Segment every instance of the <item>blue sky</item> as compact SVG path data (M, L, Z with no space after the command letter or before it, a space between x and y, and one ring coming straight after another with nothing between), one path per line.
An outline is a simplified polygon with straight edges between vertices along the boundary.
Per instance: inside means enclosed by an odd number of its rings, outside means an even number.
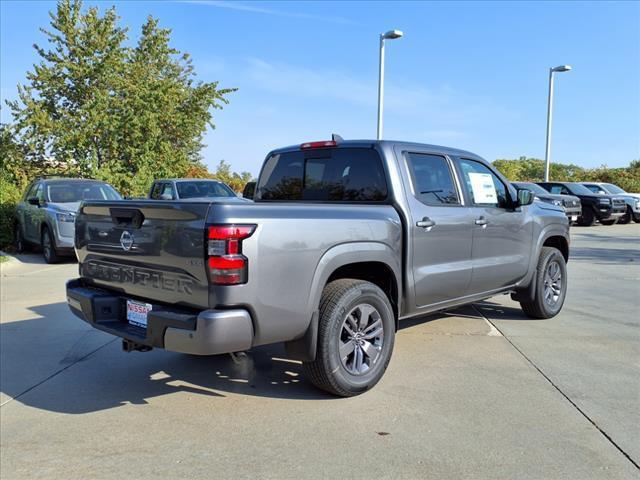
M553 161L586 166L623 166L640 155L640 3L636 2L350 2L225 2L198 0L179 2L84 2L108 7L114 4L132 39L136 38L148 13L160 18L161 25L173 29L172 45L191 54L200 80L218 80L221 86L239 88L223 111L214 111L216 129L207 133L203 156L210 167L225 158L236 169L257 173L266 152L274 147L329 138L333 131L347 138L374 138L376 124L378 33L393 28L404 30L406 37L387 43L385 138L447 145L471 150L489 159L544 155L548 67L571 63L573 71L556 76L553 142ZM48 13L56 3L1 1L0 72L2 101L16 97L16 87L37 59L31 44L44 42L38 27L48 25ZM2 108L2 122L10 120L6 107Z

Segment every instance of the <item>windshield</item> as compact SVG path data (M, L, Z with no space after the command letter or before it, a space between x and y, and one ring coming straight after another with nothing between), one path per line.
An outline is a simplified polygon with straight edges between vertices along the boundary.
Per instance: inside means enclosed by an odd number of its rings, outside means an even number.
M583 185L579 184L575 184L571 183L573 184L568 184L568 187L571 192L576 195L587 195L592 196L592 195L597 192L592 191L588 188Z
M46 184L46 197L50 203L74 203L86 200L119 200L122 198L113 187L106 183L74 181L59 181Z
M381 202L387 198L387 187L385 175L380 157L375 150L368 148L334 148L332 149L313 149L285 152L272 155L265 163L256 190L256 199L264 201L325 201L348 202Z
M609 193L614 194L626 194L627 192L621 188L615 185L607 183L606 183L602 185Z
M176 183L178 195L180 199L207 197L235 197L236 195L230 187L223 183L214 181L181 181Z
M519 189L527 189L533 192L534 193L543 195L547 195L550 193L540 186L536 184L527 182L513 182L513 186L514 185Z

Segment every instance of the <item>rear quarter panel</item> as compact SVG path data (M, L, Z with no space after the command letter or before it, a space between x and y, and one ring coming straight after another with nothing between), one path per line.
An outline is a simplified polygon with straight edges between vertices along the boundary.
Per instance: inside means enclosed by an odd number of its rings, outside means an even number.
M211 287L210 302L227 308L241 305L252 313L255 332L254 344L258 345L294 339L304 334L319 303L319 296L328 277L339 266L357 261L373 261L385 259L400 281L401 264L402 231L398 213L389 205L320 204L312 203L262 203L225 205L210 210L208 224L224 223L257 224L254 235L243 241L243 254L249 259L247 283L243 285Z

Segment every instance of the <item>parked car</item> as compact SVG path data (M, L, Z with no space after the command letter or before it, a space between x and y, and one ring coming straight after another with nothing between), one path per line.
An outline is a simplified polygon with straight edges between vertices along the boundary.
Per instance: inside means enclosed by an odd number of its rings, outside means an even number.
M244 202L229 186L222 182L210 179L169 179L155 180L152 185L149 192L148 198L156 200L174 200L187 199L210 198L221 198Z
M632 220L640 224L640 194L627 193L622 189L614 184L598 182L582 182L583 185L596 194L605 195L615 195L624 199L626 203L626 211L624 215L618 219L618 223L623 224L627 224Z
M563 208L570 222L576 222L581 213L581 203L578 197L570 195L557 195L549 192L537 184L530 182L511 182L518 189L527 189L533 192L536 198L543 202L552 204Z
M570 182L541 182L537 183L551 193L555 194L576 196L580 199L582 212L578 220L578 224L584 226L590 226L594 224L596 220L605 225L612 225L625 214L626 208L626 204L623 198L616 196L595 194L590 190L580 183Z
M569 224L562 208L537 201L529 190L516 190L498 171L476 154L456 149L412 143L367 140L344 141L335 137L332 141L311 142L272 151L265 159L252 203L234 203L202 199L191 202L159 201L92 201L84 204L76 220L76 249L80 264L80 278L68 281L66 293L70 311L94 327L122 338L125 351L158 348L198 355L208 355L247 350L255 346L284 342L288 357L301 360L309 379L318 387L339 396L355 396L373 387L384 374L391 357L399 321L510 292L526 314L534 318L551 318L560 312L566 295L569 248Z
M14 227L15 248L19 253L31 246L41 247L44 258L47 263L54 263L60 260L60 256L70 256L74 254L74 224L76 213L81 202L87 200L121 200L121 195L108 183L94 180L52 177L39 177L30 184L16 208L16 221Z

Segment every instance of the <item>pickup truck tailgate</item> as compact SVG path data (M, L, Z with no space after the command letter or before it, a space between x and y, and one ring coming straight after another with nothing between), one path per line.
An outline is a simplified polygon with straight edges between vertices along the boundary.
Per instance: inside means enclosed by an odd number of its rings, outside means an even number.
M75 242L82 278L95 286L121 292L133 298L137 297L166 304L205 308L209 308L209 289L207 273L205 267L205 224L210 203L164 201L90 201L83 204L76 219L75 230Z

